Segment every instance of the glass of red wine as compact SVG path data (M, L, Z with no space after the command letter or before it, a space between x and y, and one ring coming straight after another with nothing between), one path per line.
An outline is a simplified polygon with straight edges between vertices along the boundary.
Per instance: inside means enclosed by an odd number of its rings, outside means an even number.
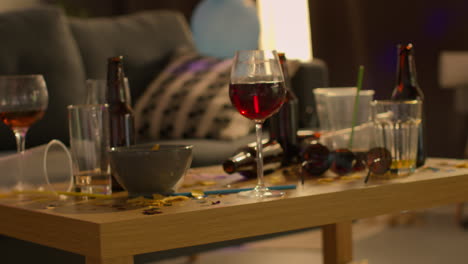
M42 75L6 75L0 77L0 119L13 131L16 138L17 150L19 153L23 153L25 149L25 137L30 126L42 118L47 108L48 102L48 94L45 81Z
M277 112L280 108L285 100L286 90L284 83L284 78L276 51L258 50L236 51L231 71L231 79L229 89L229 93L231 101L241 115L254 121L256 130L256 152L257 174L257 185L253 190L239 193L241 196L261 198L266 197L276 197L284 195L284 192L269 190L266 186L264 181L262 149L262 126L265 120Z

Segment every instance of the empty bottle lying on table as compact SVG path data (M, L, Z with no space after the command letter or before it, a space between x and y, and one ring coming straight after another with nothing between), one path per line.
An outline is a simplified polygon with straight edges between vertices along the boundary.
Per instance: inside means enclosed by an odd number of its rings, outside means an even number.
M248 178L256 178L257 171L256 162L256 143L251 143L246 146L236 151L234 155L226 160L223 164L223 168L225 172L230 173L239 173ZM264 172L268 173L280 168L282 164L284 152L280 144L275 140L269 140L267 139L262 141L263 151L262 150L264 165Z
M281 144L274 138L266 139L262 140L264 167L264 173L270 173L280 168L301 163L301 153L310 145L316 142L319 137L318 133L309 132L305 133L298 131L296 136L297 140L297 158L289 159L290 162L285 164L285 158L284 157L285 153ZM256 178L256 143L252 142L236 151L231 157L224 161L223 166L224 171L228 173L239 173L248 178Z
M285 165L284 160L284 150L280 143L275 139L264 139L262 142L264 166L264 172L269 173L283 167L300 163L300 149L303 149L317 139L318 135L313 133L311 134L307 133L306 135L297 135L298 142L297 147L298 148L297 153L298 157L290 160L291 162ZM224 161L223 166L224 171L228 173L239 173L248 178L256 178L256 143L252 142L236 151L231 157Z

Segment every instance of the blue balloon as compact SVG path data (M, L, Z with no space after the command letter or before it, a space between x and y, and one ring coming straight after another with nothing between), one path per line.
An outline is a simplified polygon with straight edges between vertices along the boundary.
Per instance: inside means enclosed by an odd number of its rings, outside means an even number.
M247 50L258 49L258 42L260 29L259 22L255 5L251 0L204 0L197 6L192 15L191 24L193 34L196 47L201 54L223 58L233 57L236 50Z

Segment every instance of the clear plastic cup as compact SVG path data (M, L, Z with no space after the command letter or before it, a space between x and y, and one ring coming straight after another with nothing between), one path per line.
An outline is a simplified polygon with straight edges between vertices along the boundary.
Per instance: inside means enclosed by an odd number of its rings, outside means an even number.
M367 122L354 127L354 132L352 132L352 128L347 128L323 133L320 138L320 142L331 150L347 148L351 147L352 150L366 151L375 146L374 131L374 126L372 122ZM350 146L351 134L353 137L352 146Z
M60 140L52 140L47 144L28 149L23 152L0 157L0 169L1 173L0 182L0 192L17 191L50 191L54 192L61 191L67 192L72 190L73 184L73 172L72 159L70 153L65 145Z
M352 127L355 99L357 88L355 87L331 87L329 88L320 88L314 89L314 93L319 121L321 130L338 130ZM369 116L370 103L373 99L374 94L374 90L361 90L359 94L359 99L356 125L359 125L368 122Z

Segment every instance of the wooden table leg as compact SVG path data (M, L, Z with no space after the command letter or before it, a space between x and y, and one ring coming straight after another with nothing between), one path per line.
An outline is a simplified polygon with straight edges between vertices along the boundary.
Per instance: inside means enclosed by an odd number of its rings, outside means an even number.
M134 264L134 260L133 256L118 257L112 258L104 258L88 257L87 255L85 264Z
M346 264L352 261L352 224L350 221L322 226L323 262L325 264Z

